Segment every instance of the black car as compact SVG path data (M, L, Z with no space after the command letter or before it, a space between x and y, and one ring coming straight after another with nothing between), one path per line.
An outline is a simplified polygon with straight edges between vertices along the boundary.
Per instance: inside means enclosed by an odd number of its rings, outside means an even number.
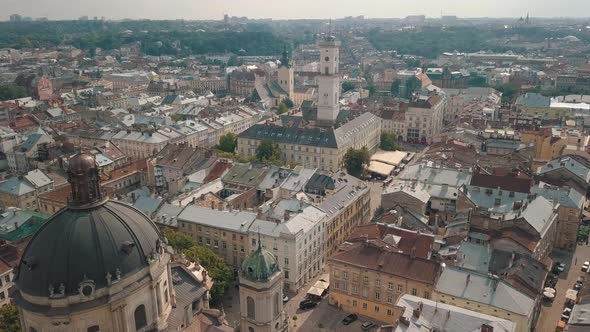
M310 300L304 300L300 302L299 306L301 310L305 310L313 308L316 306L317 306L317 302Z
M350 314L344 318L342 322L343 322L344 325L348 325L357 320L358 318L359 317L355 314Z

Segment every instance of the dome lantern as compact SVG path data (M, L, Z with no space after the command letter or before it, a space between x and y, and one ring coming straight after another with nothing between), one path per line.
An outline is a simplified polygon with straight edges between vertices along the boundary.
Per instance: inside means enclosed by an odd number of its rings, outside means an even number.
M68 176L71 187L72 196L69 205L72 207L77 207L90 205L103 201L103 196L100 187L100 180L98 168L94 156L88 153L79 153L70 160L69 165Z

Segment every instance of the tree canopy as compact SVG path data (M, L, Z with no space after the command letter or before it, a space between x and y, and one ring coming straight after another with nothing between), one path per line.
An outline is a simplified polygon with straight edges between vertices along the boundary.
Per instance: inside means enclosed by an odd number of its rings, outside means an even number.
M8 332L21 331L19 315L17 307L13 303L0 307L0 332Z
M162 231L168 240L168 244L173 247L173 249L180 252L187 249L192 247L194 244L192 239L190 235L180 232L178 232L167 228Z
M283 114L287 112L288 112L288 108L284 101L279 104L279 106L277 112L278 115Z
M237 135L233 133L230 132L221 136L218 148L222 151L232 153L235 151L237 144Z
M381 139L380 148L386 151L395 151L399 150L399 148L395 135L391 133L385 133L385 132L381 134Z
M212 303L216 304L220 303L231 282L233 281L234 275L232 270L221 257L216 254L209 248L195 245L190 235L169 229L164 229L163 232L168 240L168 244L173 247L175 251L183 253L190 261L195 262L195 257L198 257L199 262L208 272L214 283L211 292L211 299Z
M359 177L363 174L365 168L369 163L370 159L369 158L369 151L364 147L361 149L349 149L346 153L344 157L344 164L346 169L348 173L354 176Z
M0 101L9 100L26 97L28 95L26 89L23 87L13 83L12 83L4 85L0 85Z
M194 246L183 251L183 252L189 260L195 262L195 255L197 256L201 265L208 271L209 275L213 280L214 284L211 290L211 300L213 304L219 304L222 300L229 286L234 279L234 275L232 270L222 258L213 252L210 248L202 246Z
M281 157L281 151L278 145L273 142L271 139L266 139L261 141L256 150L256 156L257 160L261 161L270 162L275 162L280 161Z
M343 93L354 89L355 87L353 83L351 82L346 81L342 83L342 91Z

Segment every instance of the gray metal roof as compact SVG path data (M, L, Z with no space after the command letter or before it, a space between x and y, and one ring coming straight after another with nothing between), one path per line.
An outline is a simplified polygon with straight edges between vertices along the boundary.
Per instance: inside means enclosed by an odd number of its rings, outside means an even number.
M229 230L239 232L247 232L256 217L256 214L249 212L235 210L230 212L226 210L220 211L216 209L207 208L194 205L188 205L178 216L178 220L205 226Z
M480 303L525 316L531 315L534 308L534 300L516 289L506 282L496 277L481 273L464 269L458 267L448 266L443 271L435 287L436 291L445 294L467 300Z
M529 203L523 212L521 216L539 233L542 238L553 221L554 218L553 205L552 203L543 197L539 196Z
M585 196L583 195L573 188L567 188L559 187L540 182L537 186L532 188L531 191L533 193L541 196L551 201L555 204L559 203L562 206L580 209L582 209L584 205L585 200Z
M276 143L282 143L322 147L333 148L338 148L336 137L333 129L307 128L302 128L286 127L262 124L255 124L238 135L241 138L253 139L260 140L269 139Z
M450 186L459 187L470 182L471 178L471 174L469 171L428 166L424 163L409 166L400 174L399 178L403 180L410 181L416 180L416 181L429 184L437 184L441 185L446 184Z
M399 298L397 305L405 309L402 315L410 320L410 325L398 324L394 332L411 332L434 331L465 332L480 332L484 324L492 327L494 332L512 332L516 330L516 324L508 320L476 312L447 304L434 301L406 294ZM421 304L422 306L420 318L416 319L413 315L413 309L417 308Z

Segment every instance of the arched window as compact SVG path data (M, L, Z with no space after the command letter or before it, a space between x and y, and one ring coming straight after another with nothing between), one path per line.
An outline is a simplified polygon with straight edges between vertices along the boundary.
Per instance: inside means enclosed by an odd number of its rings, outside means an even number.
M247 297L246 301L247 309L247 317L251 319L255 319L255 303L252 297Z
M254 328L253 327L249 327L248 330L250 332L255 332Z
M145 307L143 304L136 308L134 314L135 324L136 330L140 331L139 330L147 326L147 321Z
M279 312L279 301L280 301L279 297L279 293L277 292L276 292L273 297L273 312L275 317L278 316Z
M96 325L89 327L87 330L87 332L100 332L100 329L98 325Z

